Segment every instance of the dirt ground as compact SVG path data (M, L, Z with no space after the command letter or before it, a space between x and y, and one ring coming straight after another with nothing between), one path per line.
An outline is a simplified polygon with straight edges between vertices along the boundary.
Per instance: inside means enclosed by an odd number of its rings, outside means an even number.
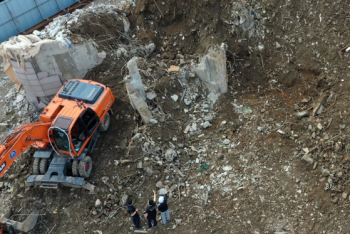
M346 51L349 45L350 31L347 27L350 17L347 1L326 1L268 0L250 1L208 0L200 1L184 0L170 1L138 0L126 10L126 14L131 23L131 31L127 37L116 34L113 28L118 26L104 19L100 20L102 28L87 27L84 33L94 40L108 53L103 63L87 74L85 78L95 80L111 87L116 98L110 129L101 135L93 154L94 170L88 181L98 187L93 195L82 189L61 188L57 190L33 188L25 190L24 183L32 167L30 152L22 157L0 181L10 182L10 186L1 189L2 211L10 206L19 214L25 214L37 207L42 215L32 233L134 233L133 225L121 200L127 196L135 201L137 208L144 212L148 199L152 198L152 191L169 185L173 193L168 203L172 220L168 224L148 231L152 233L348 233L350 178L349 145L349 111L345 108L350 98L349 55ZM149 54L140 54L139 67L147 91L154 91L158 96L148 102L159 123L147 126L143 125L140 116L131 106L123 82L126 71L125 64L131 57L117 58L116 51L121 43L135 46L155 43L157 49ZM214 104L209 102L204 86L196 76L191 76L191 69L207 51L210 45L227 43L227 67L229 91ZM245 7L254 18L254 26L249 31L234 23L242 11L237 4ZM189 106L170 97L176 93L180 98L185 92L178 80L194 87L191 92L196 95ZM187 126L199 125L208 118L212 126L185 133ZM177 65L183 68L182 73L165 73L164 66ZM101 34L107 30L118 39L110 41L94 35L95 31ZM325 100L323 110L313 117L312 111L321 98ZM170 161L165 157L170 148L177 155ZM297 117L298 112L311 111L308 117ZM94 206L98 198L103 205ZM209 168L200 169L202 164L208 164ZM148 225L142 220L143 230ZM7 81L2 87L11 87ZM106 177L110 186L103 182Z

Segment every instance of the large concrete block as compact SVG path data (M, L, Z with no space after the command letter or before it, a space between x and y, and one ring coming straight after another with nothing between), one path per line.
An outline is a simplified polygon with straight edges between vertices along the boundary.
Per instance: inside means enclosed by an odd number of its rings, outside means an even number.
M219 46L215 46L210 48L207 55L204 56L199 64L196 69L196 73L200 79L206 83L209 90L218 93L227 93L227 82L228 84L226 65L226 52L224 48Z

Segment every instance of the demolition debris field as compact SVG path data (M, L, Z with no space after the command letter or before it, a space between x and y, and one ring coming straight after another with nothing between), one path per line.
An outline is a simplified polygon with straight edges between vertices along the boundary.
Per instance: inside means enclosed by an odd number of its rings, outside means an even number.
M93 40L107 55L102 63L84 77L110 86L116 98L111 125L108 131L101 134L93 154L94 168L89 181L98 187L93 195L82 189L62 188L55 190L33 188L26 190L24 184L32 169L31 151L20 157L0 180L1 214L10 206L16 214L28 214L36 206L42 215L32 233L134 233L133 225L123 204L126 199L133 199L140 210L144 211L154 189L158 190L167 184L172 192L169 204L172 221L166 226L160 226L149 233L349 233L350 152L348 102L350 98L349 58L350 32L347 26L350 16L346 1L280 1L276 0L244 1L213 0L199 1L185 0L177 1L140 0L123 9L130 22L130 31L126 36L120 33L120 25L114 23L108 14L91 15L79 21L79 27L71 26L71 38L78 42L80 38ZM214 104L205 85L196 75L195 67L211 46L226 43L228 92L221 95ZM138 65L146 91L153 95L148 104L158 123L143 126L140 115L131 107L123 79L128 73L125 64L132 58L131 54L139 57ZM9 123L0 126L2 131L15 127L18 121L24 121L33 110L20 104L16 87L2 74L1 83L2 123ZM143 47L155 42L155 50L148 54ZM171 65L180 66L180 72L167 72ZM127 53L117 56L117 49L124 47ZM19 221L23 216L15 216ZM184 98L190 100L186 105ZM143 228L148 225L142 221Z

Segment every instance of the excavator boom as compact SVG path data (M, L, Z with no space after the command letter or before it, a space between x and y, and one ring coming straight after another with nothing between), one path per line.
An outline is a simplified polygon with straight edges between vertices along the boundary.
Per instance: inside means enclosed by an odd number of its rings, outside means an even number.
M37 148L45 148L49 142L48 135L47 133L50 126L51 126L51 122L47 122L43 123L33 123L25 124L10 133L10 135L3 141L5 142L0 143L0 177L1 177L21 153L25 150L27 150L30 145Z

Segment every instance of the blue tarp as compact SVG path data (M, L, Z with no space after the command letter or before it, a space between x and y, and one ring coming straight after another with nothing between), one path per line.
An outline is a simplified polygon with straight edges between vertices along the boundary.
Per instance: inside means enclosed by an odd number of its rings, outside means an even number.
M7 40L11 37L17 35L34 26L42 21L47 19L53 15L79 1L80 0L7 0L0 3L0 43Z

